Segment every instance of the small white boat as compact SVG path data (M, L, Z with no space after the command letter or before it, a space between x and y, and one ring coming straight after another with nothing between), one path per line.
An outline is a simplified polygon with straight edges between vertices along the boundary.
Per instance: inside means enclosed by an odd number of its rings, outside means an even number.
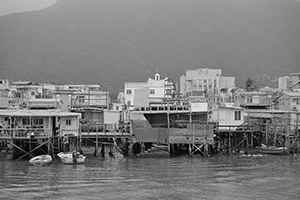
M269 146L267 147L266 145L262 144L261 147L258 147L256 148L259 153L266 154L284 154L286 151L287 150L286 147L279 147Z
M69 152L67 153L61 152L57 154L59 158L60 158L62 163L67 164L84 164L86 157L78 152Z
M37 156L29 160L29 163L35 165L35 166L39 166L47 164L51 162L52 161L52 157L49 155L41 155Z

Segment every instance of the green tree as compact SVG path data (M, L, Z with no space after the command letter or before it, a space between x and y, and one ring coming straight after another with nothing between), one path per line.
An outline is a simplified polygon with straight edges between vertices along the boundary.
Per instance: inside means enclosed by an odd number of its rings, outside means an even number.
M248 78L246 81L246 91L251 91L249 92L256 90L257 88L256 84L255 86L255 82L252 78Z

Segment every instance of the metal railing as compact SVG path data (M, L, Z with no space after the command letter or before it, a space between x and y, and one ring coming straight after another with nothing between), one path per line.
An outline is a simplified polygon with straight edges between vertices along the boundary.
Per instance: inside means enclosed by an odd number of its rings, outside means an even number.
M53 132L49 129L41 128L0 128L0 138L11 138L15 139L22 138L28 138L32 137L39 138L51 137L52 133Z

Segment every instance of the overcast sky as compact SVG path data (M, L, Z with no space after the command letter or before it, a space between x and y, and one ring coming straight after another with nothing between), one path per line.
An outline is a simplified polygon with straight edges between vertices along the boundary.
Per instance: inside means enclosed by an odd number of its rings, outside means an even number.
M0 0L0 16L6 15L8 14L22 12L26 11L39 10L48 6L51 5L57 1L55 0Z

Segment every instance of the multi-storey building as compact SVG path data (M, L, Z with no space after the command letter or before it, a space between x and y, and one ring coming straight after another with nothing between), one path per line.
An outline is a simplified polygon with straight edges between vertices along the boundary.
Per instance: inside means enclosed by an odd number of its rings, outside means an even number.
M170 79L166 77L163 79L160 78L160 74L156 73L154 79L148 78L148 82L125 82L124 93L124 104L130 107L147 107L154 104L160 104L164 102L164 100L172 98L175 93L175 88L174 84L171 79Z
M270 109L272 106L273 98L269 94L265 92L254 91L252 92L238 92L235 99L235 105L238 106L242 107L246 109Z
M15 91L15 93L19 93L20 94L20 98L18 95L15 97L19 98L18 97L25 101L36 98L36 94L37 95L41 94L41 89L42 87L37 83L30 81L16 81L18 82L13 82L10 86L10 90Z
M282 90L286 90L291 86L292 82L292 81L291 77L287 76L283 76L285 77L279 77L278 80L278 89Z
M277 107L279 110L294 111L300 111L300 92L284 92L283 94L278 97L277 102L278 102Z
M299 90L300 88L300 72L296 73L290 73L290 75L292 82L290 88L293 89Z
M200 91L204 91L207 93L214 93L218 92L219 89L224 88L234 88L235 86L235 78L233 77L222 77L221 74L221 69L217 69L199 68L201 69L192 70L188 70L186 71L186 75L182 75L180 78L180 93L184 96L194 95L192 94L195 92Z
M7 79L0 79L0 90L4 89L8 89L9 87L9 80Z
M9 89L9 83L8 79L0 79L0 108L8 108L9 106L9 92L8 87Z
M300 88L300 72L298 73L290 73L289 76L279 77L278 80L278 88L282 90L299 90Z

